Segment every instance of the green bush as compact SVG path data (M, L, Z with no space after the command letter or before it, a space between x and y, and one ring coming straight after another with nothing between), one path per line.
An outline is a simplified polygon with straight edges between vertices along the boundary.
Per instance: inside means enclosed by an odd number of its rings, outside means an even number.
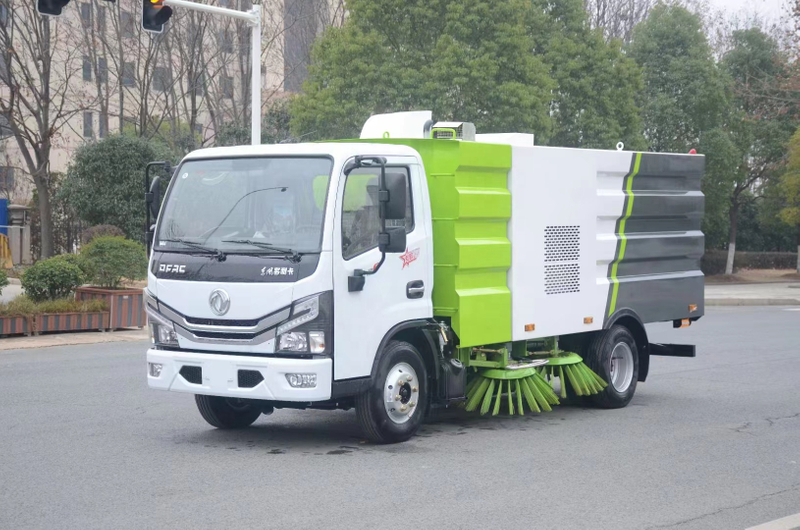
M93 226L84 231L81 236L81 241L84 246L88 244L97 237L112 236L124 237L125 235L121 229L113 225L107 224L103 224L99 225Z
M85 280L85 275L79 266L61 257L56 257L38 262L27 269L21 279L22 286L28 297L35 302L65 298L71 295L77 287L81 286Z
M61 254L49 259L57 260L61 260L71 264L75 265L80 268L84 275L85 279L89 277L89 272L87 264L85 259L81 255L77 254L66 254Z
M49 300L38 303L33 302L28 296L22 295L7 303L0 303L0 316L33 316L37 314L100 312L108 310L108 305L106 301L97 299L92 300L78 301L73 298L65 298L54 300Z
M3 288L9 285L8 276L5 270L0 269L0 295L2 292Z
M6 303L0 303L0 316L32 316L37 312L35 303L27 296L21 295Z
M108 305L106 301L98 299L80 301L70 298L47 301L36 304L36 313L47 313L51 314L56 313L95 312L108 311Z
M102 236L95 239L81 250L81 255L85 262L91 283L96 286L108 289L115 289L120 287L123 279L136 280L146 278L147 266L147 258L144 246L137 242L114 236Z

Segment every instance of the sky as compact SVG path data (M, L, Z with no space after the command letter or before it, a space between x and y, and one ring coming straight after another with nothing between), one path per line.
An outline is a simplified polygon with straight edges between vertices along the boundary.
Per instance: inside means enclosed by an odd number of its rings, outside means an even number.
M784 15L785 10L781 8L788 3L787 0L709 0L712 5L716 8L731 12L740 12L743 8L747 12L752 12L754 11L765 18L776 19Z

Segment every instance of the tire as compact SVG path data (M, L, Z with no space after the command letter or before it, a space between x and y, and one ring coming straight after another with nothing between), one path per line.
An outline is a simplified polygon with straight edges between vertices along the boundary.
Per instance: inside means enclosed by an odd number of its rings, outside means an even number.
M202 395L197 394L195 398L198 409L202 417L211 425L219 429L241 429L249 426L262 414L262 408L256 403L241 399Z
M376 443L386 444L406 441L416 433L423 421L426 413L428 398L428 381L426 369L421 354L412 344L399 341L390 341L379 354L377 368L369 389L356 397L356 411L359 422L367 438ZM394 377L406 379L400 388L394 381ZM402 395L400 400L390 402L385 400ZM401 407L406 407L406 412L401 412ZM409 373L409 366L414 373Z
M590 343L584 357L585 364L606 381L608 385L603 391L587 398L598 407L611 409L626 407L631 400L635 392L638 379L639 363L638 351L634 337L626 327L614 324L610 329L600 332ZM615 368L611 368L613 356Z

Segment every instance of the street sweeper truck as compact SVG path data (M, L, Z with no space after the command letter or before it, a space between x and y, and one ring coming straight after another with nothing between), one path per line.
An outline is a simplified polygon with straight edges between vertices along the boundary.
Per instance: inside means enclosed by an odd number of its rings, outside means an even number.
M636 152L539 147L528 134L479 134L469 122L433 122L429 111L372 116L358 140L203 149L189 154L174 171L159 211L160 181L155 177L145 197L158 221L147 232L151 247L146 304L153 344L147 352L147 378L150 388L194 394L201 417L217 428L243 428L276 409L354 409L367 438L380 443L404 441L415 433L431 407L459 405L480 414L526 414L549 411L564 400L587 401L601 408L624 408L647 376L651 355L694 357L694 346L650 343L645 324L663 321L684 328L704 315L704 278L699 267L705 240L701 231L703 155Z

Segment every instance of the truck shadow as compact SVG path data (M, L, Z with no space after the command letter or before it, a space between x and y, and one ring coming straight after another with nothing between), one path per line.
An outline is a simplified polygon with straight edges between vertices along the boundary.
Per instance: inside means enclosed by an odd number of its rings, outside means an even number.
M550 426L586 412L583 407L566 407L562 406L549 413L537 414L528 413L523 416L503 414L482 416L456 407L432 410L419 432L406 443L387 445L374 444L365 439L353 411L324 412L306 411L279 411L270 416L260 418L251 428L240 430L220 430L202 427L188 434L184 434L174 440L176 444L185 444L205 450L237 451L248 451L271 455L345 455L377 453L401 454L438 451L430 444L454 436L462 436L482 431L502 431L506 430L531 431L545 430Z

